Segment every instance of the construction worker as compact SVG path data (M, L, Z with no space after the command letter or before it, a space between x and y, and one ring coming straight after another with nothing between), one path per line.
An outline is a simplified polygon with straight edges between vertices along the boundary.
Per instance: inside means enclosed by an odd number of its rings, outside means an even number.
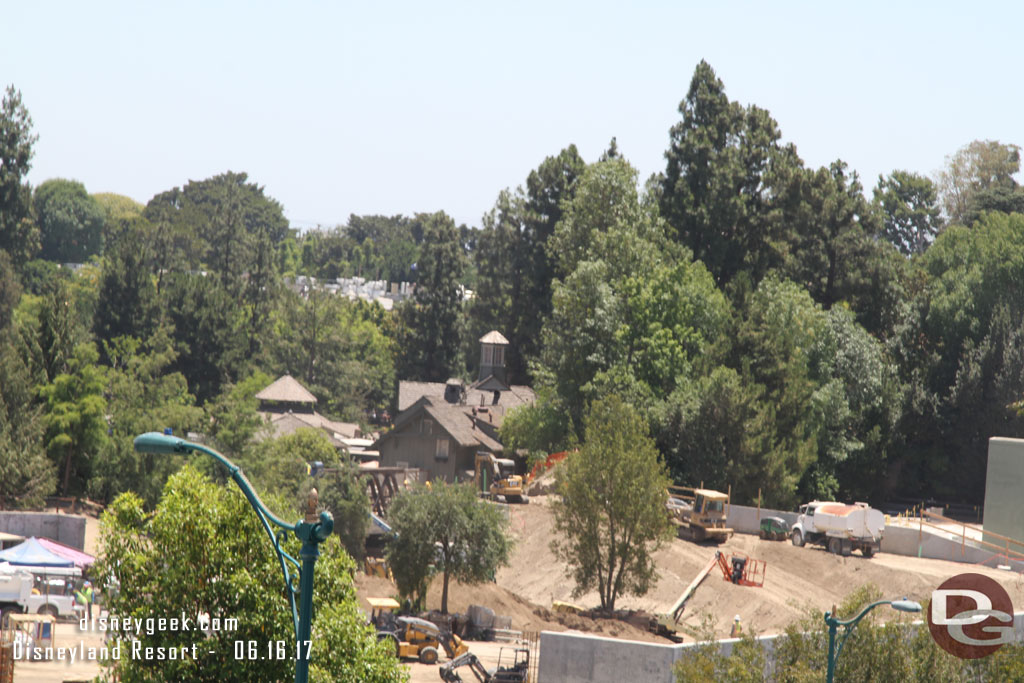
M730 636L734 638L740 638L742 635L742 628L740 615L735 615L731 630Z
M86 612L87 618L92 618L92 606L94 595L91 582L87 580L84 583L81 589L75 593L76 601L83 606Z

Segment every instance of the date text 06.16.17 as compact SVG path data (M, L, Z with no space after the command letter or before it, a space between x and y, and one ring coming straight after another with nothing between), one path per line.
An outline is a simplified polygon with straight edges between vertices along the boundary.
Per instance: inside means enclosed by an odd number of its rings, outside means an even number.
M244 641L234 641L234 659L239 660L259 660L310 659L313 644L309 640L297 642L293 647L285 640L261 641L252 640Z

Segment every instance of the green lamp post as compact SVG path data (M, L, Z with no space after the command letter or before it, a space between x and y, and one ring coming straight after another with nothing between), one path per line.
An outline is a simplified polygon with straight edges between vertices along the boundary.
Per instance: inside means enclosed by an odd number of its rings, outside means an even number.
M831 612L826 612L824 616L825 622L829 629L829 644L827 668L827 683L833 683L836 661L845 643L853 629L871 610L881 605L890 605L896 610L906 612L919 612L923 609L919 603L904 598L900 600L884 600L875 602L867 606L856 616L847 620L841 620L834 617L835 606ZM839 626L844 627L844 632L840 637L837 649L836 644L837 630Z
M317 514L317 490L311 489L304 520L290 524L275 516L262 502L238 466L213 449L164 433L150 432L135 437L134 448L141 453L164 454L183 454L191 452L201 452L213 457L228 469L230 476L239 487L253 508L277 553L290 605L296 637L296 683L307 683L311 650L311 628L314 567L319 554L319 544L329 536L333 529L333 518L327 510ZM287 537L287 532L292 532L302 543L300 553L301 563L283 550L281 544ZM295 588L289 562L299 573L299 588ZM276 534L271 527L271 523L280 528ZM300 599L296 608L296 593Z

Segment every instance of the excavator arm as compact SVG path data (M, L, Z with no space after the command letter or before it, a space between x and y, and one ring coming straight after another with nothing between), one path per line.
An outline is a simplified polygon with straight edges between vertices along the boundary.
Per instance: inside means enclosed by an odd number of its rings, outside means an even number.
M470 652L466 652L445 664L439 668L439 674L442 680L448 683L462 683L464 679L454 670L467 665L476 678L479 683L491 683L492 677L476 656Z

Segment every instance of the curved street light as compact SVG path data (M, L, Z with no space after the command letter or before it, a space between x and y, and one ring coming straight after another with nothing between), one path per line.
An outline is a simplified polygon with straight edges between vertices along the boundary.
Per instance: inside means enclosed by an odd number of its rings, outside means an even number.
M854 628L868 612L881 605L891 605L894 609L904 612L920 612L923 608L918 602L910 601L905 597L901 600L884 600L875 602L867 606L856 616L847 620L841 620L834 617L835 606L831 612L826 612L824 616L825 622L829 629L829 644L827 670L827 683L833 683L836 662L848 637ZM836 647L836 638L838 626L843 626L845 630L839 640L838 649Z
M191 452L201 452L213 457L228 469L230 476L240 488L252 507L271 541L279 561L290 605L296 637L296 683L307 683L311 648L311 626L314 567L319 554L319 544L329 536L333 529L333 518L328 511L316 512L318 499L316 488L310 491L304 520L290 524L275 516L260 499L238 466L213 449L165 433L149 432L134 438L134 449L140 453L161 454L183 454ZM300 553L301 563L283 550L281 544L287 537L288 532L292 532L302 543ZM288 563L294 566L299 575L299 586L296 590ZM275 534L271 527L271 522L281 529ZM299 607L296 609L296 593L299 597Z

